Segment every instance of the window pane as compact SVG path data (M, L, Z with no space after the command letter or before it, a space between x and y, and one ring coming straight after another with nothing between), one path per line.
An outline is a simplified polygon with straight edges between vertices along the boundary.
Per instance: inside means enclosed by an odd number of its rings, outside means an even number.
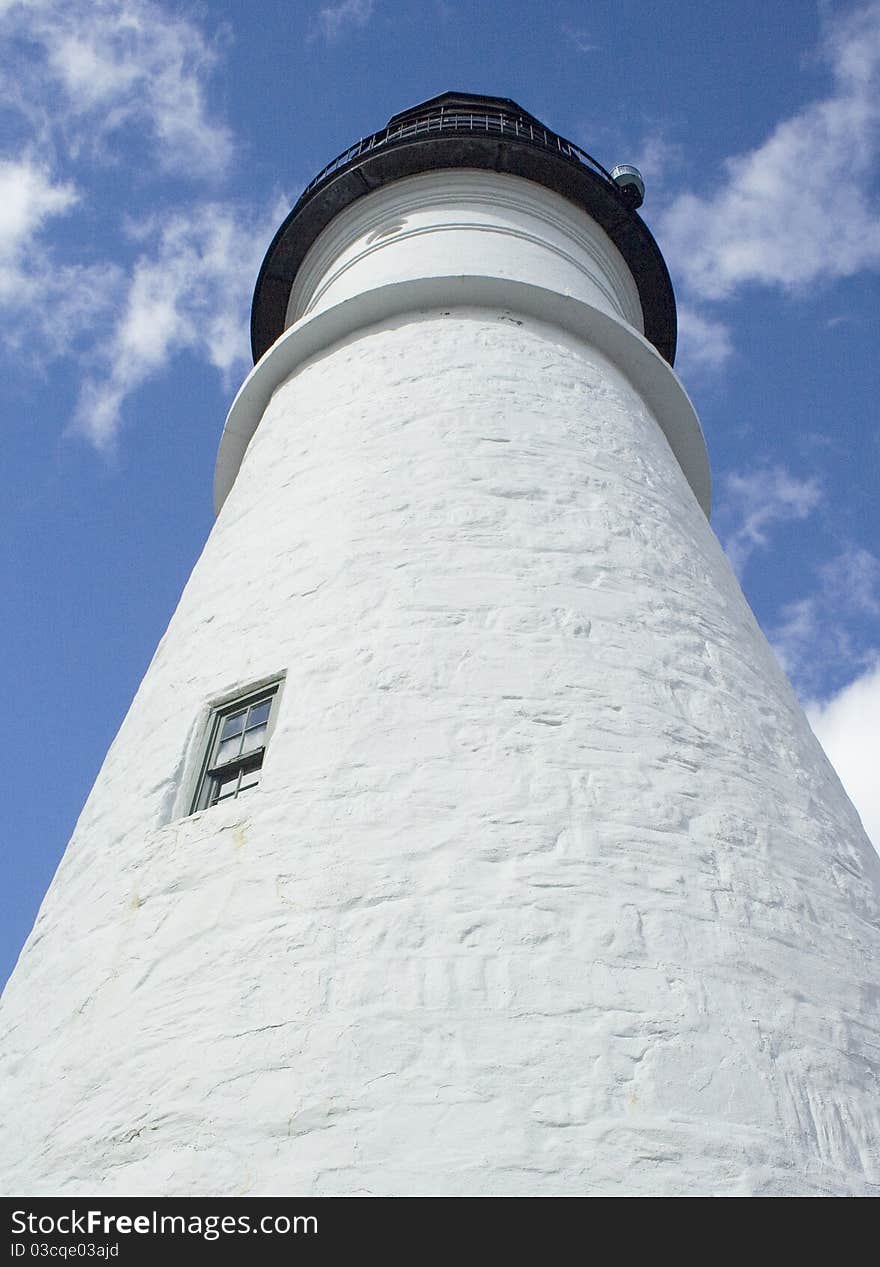
M247 725L248 729L267 722L271 706L271 700L266 700L253 706L248 714Z
M243 791L255 786L259 783L261 775L261 769L258 767L242 774L239 791Z
M213 764L216 765L221 765L239 755L241 743L241 736L237 735L222 741L219 746Z
M243 752L248 753L260 747L264 744L267 727L265 723L260 725L246 731L244 737Z
M226 739L232 736L240 734L244 727L246 711L242 711L229 717L224 720L221 730L221 739Z
M234 773L221 780L218 781L212 804L233 796L236 794L239 776L237 769Z

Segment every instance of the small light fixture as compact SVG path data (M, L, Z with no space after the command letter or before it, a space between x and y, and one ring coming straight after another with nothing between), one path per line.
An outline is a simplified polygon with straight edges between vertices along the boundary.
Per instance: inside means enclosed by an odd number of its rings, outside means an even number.
M618 187L623 197L632 209L636 209L642 205L644 199L645 185L641 174L636 167L625 164L621 164L614 167L610 173L612 179Z

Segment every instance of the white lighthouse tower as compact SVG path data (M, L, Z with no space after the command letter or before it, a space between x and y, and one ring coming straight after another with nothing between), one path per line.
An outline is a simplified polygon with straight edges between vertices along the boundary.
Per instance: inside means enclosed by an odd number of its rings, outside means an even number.
M709 525L709 468L697 418L673 371L676 308L664 261L638 213L638 174L605 170L510 100L449 93L406 112L338 158L308 188L268 249L252 313L256 366L234 400L215 471L218 520L103 767L2 1002L0 1057L3 1191L35 1193L870 1193L880 1186L879 862L754 620Z

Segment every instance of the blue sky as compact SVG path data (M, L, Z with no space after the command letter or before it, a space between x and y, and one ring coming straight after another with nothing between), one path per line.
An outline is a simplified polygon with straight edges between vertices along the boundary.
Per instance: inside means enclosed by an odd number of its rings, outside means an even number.
M510 96L604 163L636 162L648 182L643 215L664 251L678 295L681 330L677 368L701 415L715 480L714 524L754 608L876 843L880 845L880 794L874 772L880 713L880 538L876 492L880 451L877 342L880 257L880 3L653 0L523 3L375 0L187 4L153 0L0 0L0 354L6 496L2 553L4 707L29 720L29 747L8 763L0 837L0 982L10 971L97 772L210 528L212 467L226 410L249 364L247 318L255 275L271 236L304 184L335 154L406 106L450 88Z

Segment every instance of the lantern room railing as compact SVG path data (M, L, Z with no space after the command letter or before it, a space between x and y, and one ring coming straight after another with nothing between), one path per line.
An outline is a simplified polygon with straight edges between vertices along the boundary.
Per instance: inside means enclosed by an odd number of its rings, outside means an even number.
M308 185L296 205L295 211L318 189L337 173L379 148L390 147L430 135L492 135L553 152L576 164L587 167L605 179L615 192L619 192L609 172L594 158L579 147L532 119L502 111L473 112L427 109L424 114L399 123L393 123L350 146L328 163Z

